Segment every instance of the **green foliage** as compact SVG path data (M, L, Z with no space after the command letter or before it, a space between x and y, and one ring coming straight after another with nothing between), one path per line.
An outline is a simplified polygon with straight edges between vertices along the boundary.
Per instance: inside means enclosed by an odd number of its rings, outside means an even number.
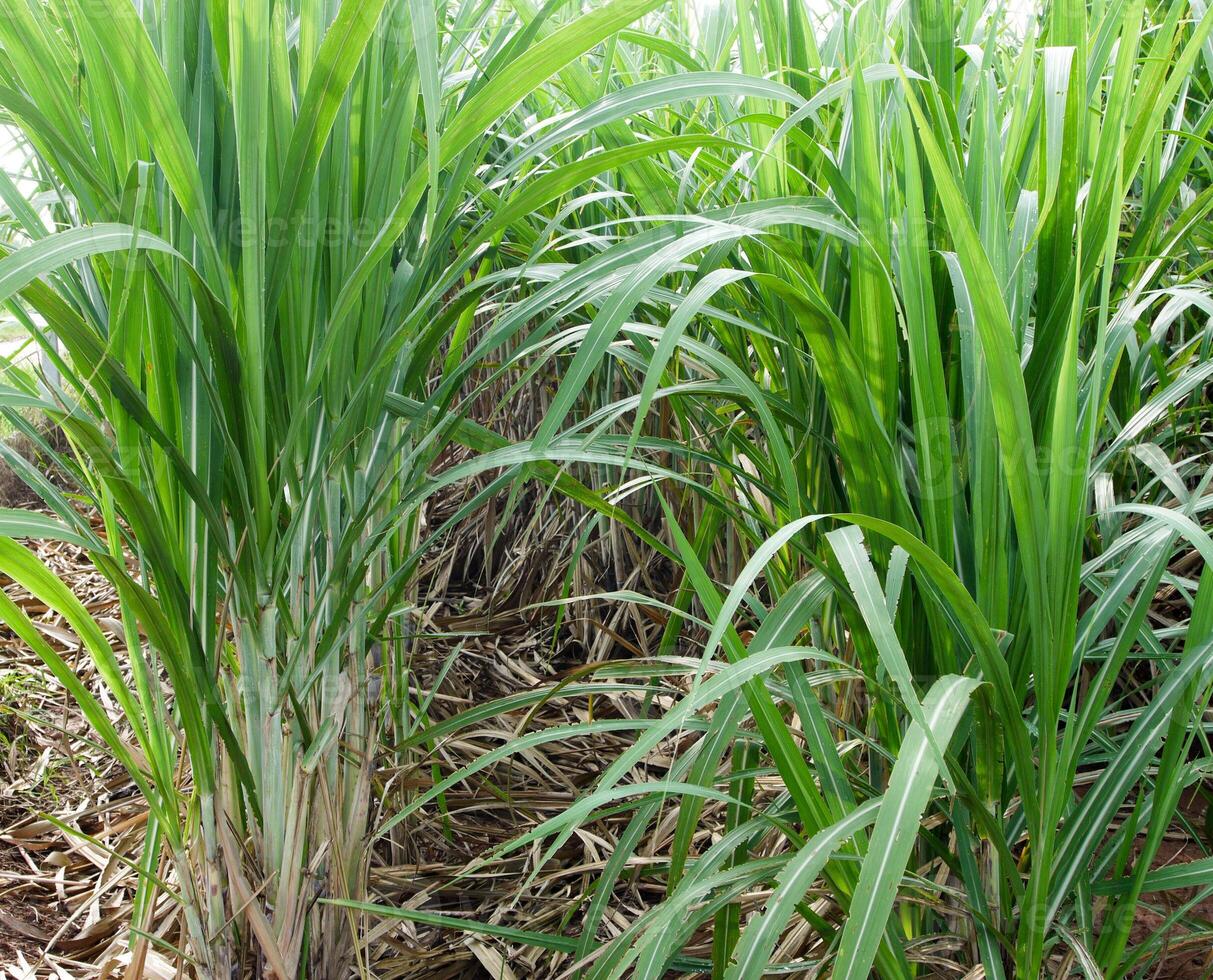
M251 952L281 975L339 976L354 963L356 921L315 897L363 898L373 778L380 743L401 742L415 725L409 673L409 590L423 548L419 508L439 485L426 476L462 418L457 388L431 389L449 327L443 300L458 286L493 273L492 239L518 224L535 226L530 204L488 234L473 222L478 195L507 209L512 194L497 181L499 120L567 64L655 6L655 0L616 0L537 37L482 3L448 13L481 40L469 48L437 34L435 10L423 4L193 2L131 5L127 0L44 3L13 0L0 18L4 110L36 154L37 174L54 192L44 214L14 210L16 246L0 263L0 297L15 301L61 369L61 382L46 389L11 371L0 401L19 430L31 428L20 413L38 408L63 428L75 453L65 460L106 522L100 537L52 485L38 485L58 519L6 514L1 542L6 573L62 613L80 634L134 733L138 754L122 741L103 709L14 604L4 601L4 619L49 664L142 790L180 881L192 955L206 976L230 976ZM83 608L14 538L48 536L83 544L120 591L130 649L145 649L128 678ZM505 337L482 344L460 370L504 348ZM413 416L385 409L389 397L425 407ZM140 903L150 906L158 885L148 877ZM126 547L137 559L133 575L121 559Z
M135 731L146 770L16 606L0 612L61 679L141 785L178 876L200 971L222 977L251 950L280 974L336 977L356 964L355 912L457 927L569 956L593 980L697 969L728 979L760 976L792 921L810 929L817 963L837 977L914 977L916 940L958 929L957 960L992 977L1143 974L1164 946L1163 930L1129 944L1142 893L1203 882L1206 865L1150 870L1185 787L1204 779L1213 648L1208 431L1213 16L1202 2L1056 0L1018 36L995 3L918 0L831 6L740 0L694 6L645 0L592 3L264 0L155 3L8 0L0 26L0 104L28 141L54 198L43 217L12 209L26 242L0 260L0 295L62 351L62 384L47 391L14 374L0 400L18 429L32 406L58 421L108 532L101 539L52 486L40 486L58 521L3 515L0 566L72 622ZM659 670L682 669L671 653L698 654L684 699L660 717L603 720L521 736L396 807L386 827L368 825L380 740L402 759L423 759L427 744L525 702L484 705L430 729L409 687L407 609L424 540L419 511L427 497L480 472L494 477L454 520L518 478L544 481L676 572ZM534 846L540 868L581 825L613 807L633 813L620 845L588 889L578 938L367 903L367 845L495 761L568 735L623 729L637 740L564 815L530 830L484 860ZM122 594L128 636L148 638L130 688L84 609L13 539L27 534L83 541ZM669 795L683 800L661 873L666 897L607 941L597 929ZM467 416L477 395L501 379L556 387L532 439L514 445ZM674 730L694 731L659 783L632 782L635 765ZM728 809L723 834L702 854L690 849L696 820L708 804ZM698 930L714 932L712 963L689 962L682 949ZM476 450L472 463L438 467L452 441ZM752 772L776 773L783 791L755 796ZM759 916L741 915L743 895L773 888Z

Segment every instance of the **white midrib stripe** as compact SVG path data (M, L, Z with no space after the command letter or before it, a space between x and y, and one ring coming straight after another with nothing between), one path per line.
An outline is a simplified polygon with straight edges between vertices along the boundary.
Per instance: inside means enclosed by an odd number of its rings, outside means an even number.
M953 682L941 696L928 719L928 723L933 730L940 714L947 705L947 699L957 682ZM903 794L897 804L892 825L894 829L894 841L896 838L896 828L901 824L901 818L905 811L908 799L911 794L908 792ZM928 755L927 733L923 732L923 737L914 759L913 770L917 771L923 763L924 756ZM876 882L878 883L883 879L885 869L888 865L889 849L881 855L877 868ZM856 912L852 907L851 916ZM936 777L932 776L932 786ZM870 894L875 894L874 888ZM865 907L870 907L870 901Z

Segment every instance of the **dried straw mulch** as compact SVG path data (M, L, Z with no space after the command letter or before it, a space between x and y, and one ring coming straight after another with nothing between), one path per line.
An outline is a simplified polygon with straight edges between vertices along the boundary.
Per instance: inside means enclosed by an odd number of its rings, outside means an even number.
M0 629L0 979L129 976L131 912L148 813L128 777L93 740L80 712L35 657L10 631ZM569 514L541 492L506 513L494 510L461 526L427 560L418 594L424 597L414 672L422 691L455 653L430 712L437 721L478 703L547 684L590 661L653 651L660 623L623 603L582 603L568 609L558 638L554 633L555 609L535 605L561 592L568 567ZM599 822L574 836L529 889L521 891L533 854L507 859L451 888L452 879L485 852L568 807L630 739L613 734L549 744L491 769L445 796L445 814L432 805L407 824L405 832L377 843L369 885L373 900L577 936L580 898L608 857L625 816ZM570 965L547 952L391 920L373 925L364 941L372 974L382 978L554 977ZM525 730L642 710L639 698L596 698L594 704L556 696L536 711L500 715L456 736L405 766L385 756L381 785L392 788L378 817L390 816L394 792L430 785L432 764L446 774ZM43 542L37 551L102 624L120 657L125 650L116 594L76 547ZM63 620L5 578L0 583L108 708L121 732L121 715ZM657 589L649 567L632 562L628 571L602 547L582 552L571 591L582 595L614 588ZM652 897L643 884L622 886L603 934L616 934ZM147 930L172 942L178 937L177 909L165 899ZM437 525L476 489L470 485L438 503L428 520ZM170 978L179 974L153 949L137 975Z
M147 812L127 775L93 740L84 717L29 650L6 629L0 632L0 907L0 974L13 977L73 977L118 975L129 958L125 943L136 873L128 864L139 858ZM123 650L117 596L76 547L54 542L38 544L39 556L72 588L118 650ZM3 586L108 708L117 723L120 714L110 701L85 652L59 616L5 578ZM156 959L145 964L144 975L156 976Z
M128 778L92 740L81 715L28 649L0 629L0 979L131 977L130 918L147 812ZM585 602L569 607L557 634L554 608L536 605L562 593L577 530L570 510L537 492L503 514L501 501L459 527L428 559L419 585L421 638L413 665L417 685L424 693L450 659L431 711L435 721L502 696L549 684L592 662L648 655L655 650L661 619L622 602ZM630 741L625 735L601 734L591 739L564 740L509 758L446 795L444 811L431 805L375 848L368 884L373 901L533 930L579 935L585 896L609 857L627 820L626 813L592 823L573 836L530 886L524 887L537 852L518 852L455 883L455 878L486 852L565 810ZM572 964L568 958L536 949L398 921L382 921L362 937L370 973L386 980L436 980L476 977L523 980L561 977ZM431 785L433 765L444 776L526 730L643 711L639 697L614 695L587 701L554 696L537 709L498 715L445 740L431 752L402 760L384 752L380 784L386 790L378 819L389 816L400 796ZM669 586L668 570L639 559L609 537L580 552L570 591L574 596L626 589L660 596ZM122 651L116 595L77 549L64 544L43 544L39 554L72 588ZM107 695L78 644L59 618L6 580L0 582L105 704ZM661 880L639 873L618 884L599 938L617 935L641 911L664 896ZM1205 975L1208 951L1194 949L1179 943L1155 976L1175 979ZM670 810L632 861L638 873L668 849L676 815ZM948 936L916 952L943 977L964 973L948 960ZM167 899L156 908L149 931L175 941L178 911ZM661 745L634 777L660 779L676 745ZM435 526L456 510L476 488L469 486L438 502L428 519ZM137 971L139 977L175 978L175 967L153 950ZM724 821L721 808L709 804L700 823L700 844L706 845ZM1161 860L1182 861L1201 855L1177 833ZM780 955L792 958L805 951L806 936L791 935ZM711 936L700 934L685 952L708 957ZM1159 912L1186 897L1171 893L1152 897ZM1158 921L1158 912L1145 909L1135 940ZM760 780L759 796L779 791L776 783ZM746 899L747 913L766 897L757 892Z

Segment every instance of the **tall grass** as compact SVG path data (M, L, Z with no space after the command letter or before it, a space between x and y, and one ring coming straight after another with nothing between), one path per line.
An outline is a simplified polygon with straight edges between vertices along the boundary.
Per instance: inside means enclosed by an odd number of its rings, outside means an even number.
M0 543L4 571L62 613L90 650L131 733L129 742L17 607L0 598L4 618L48 663L137 782L151 809L135 935L166 887L180 897L188 955L201 975L342 976L356 957L356 916L317 900L364 896L370 807L378 745L403 741L419 722L410 676L410 584L424 541L421 507L432 488L426 477L461 414L449 389L411 422L384 409L388 397L426 400L444 361L460 366L474 309L445 306L447 294L494 271L497 242L508 227L525 239L535 218L493 174L499 141L510 137L509 112L552 75L657 4L651 0L616 0L584 16L524 29L486 2L444 10L441 41L433 5L374 2L30 2L12 0L0 16L4 108L36 153L51 200L48 223L8 187L7 204L29 243L2 260L0 294L40 318L30 324L49 350L60 340L62 383L44 395L31 384L0 395L16 426L23 408L39 407L65 430L75 452L74 471L106 522L103 538L41 475L27 470L59 521L14 517L9 533L58 535L82 543L121 593L129 664L121 661L80 603L24 548L9 538ZM500 218L496 229L469 223L478 200ZM172 887L161 882L161 849L176 872ZM490 355L497 345L484 344L459 369Z
M1 395L15 422L36 405L68 432L86 489L107 520L103 540L33 471L59 521L9 517L11 532L81 540L123 595L131 679L88 613L16 542L0 540L2 568L64 614L89 648L135 736L136 752L14 605L0 598L4 619L47 660L139 783L153 812L140 915L163 887L177 889L197 970L224 977L251 955L267 974L336 977L356 966L358 915L419 917L572 954L586 977L662 977L697 931L711 931L713 977L760 977L797 921L807 962L841 978L918 976L922 939L955 934L954 961L992 976L1137 975L1161 953L1170 924L1129 943L1144 893L1206 882L1213 859L1151 871L1184 789L1204 779L1213 643L1207 458L1209 131L1213 16L1201 4L1057 0L1019 37L1002 29L1001 6L924 0L818 8L757 0L699 6L620 0L604 4L311 2L171 3L5 0L0 101L39 155L54 225L4 195L29 243L0 261L0 288L63 342L62 384L48 396L15 384ZM505 704L430 727L409 689L410 587L424 541L424 498L476 471L548 481L635 537L647 560L678 568L660 657L696 652L684 699L659 718L638 719L636 741L569 810L485 858L539 845L538 870L585 821L625 804L633 822L583 899L585 923L576 940L366 903L366 847L487 765L446 775L376 829L367 823L379 741L412 754ZM465 418L474 371L555 384L548 412L528 442L511 447ZM672 796L681 805L659 872L666 896L609 941L598 929L640 843L654 839ZM631 782L646 754L684 727L700 731L657 784ZM728 806L723 835L702 854L690 847L705 806ZM482 455L439 476L435 461L453 440ZM498 755L585 732L534 732ZM761 913L742 921L743 897L769 888ZM755 795L756 774L779 778L776 795ZM161 882L159 850L171 857L175 884Z
M758 977L794 918L818 937L805 945L833 976L907 976L918 940L960 927L961 959L993 976L1140 973L1161 951L1166 928L1127 946L1143 892L1204 880L1206 862L1173 873L1149 870L1186 786L1200 782L1206 756L1213 591L1191 578L1210 555L1205 434L1209 373L1207 254L1210 19L1201 5L1054 4L1021 42L998 31L997 10L922 3L841 9L824 33L798 5L716 4L691 38L666 25L679 48L639 46L614 89L544 137L545 153L576 146L577 122L639 115L652 142L694 140L695 150L663 160L669 176L657 186L613 168L602 180L609 193L580 210L579 264L502 317L558 317L580 343L533 445L596 460L606 485L629 463L663 484L665 530L686 574L675 602L710 619L700 670L716 672L607 771L582 804L500 852L552 837L551 854L576 826L616 803L632 764L701 709L714 704L707 731L661 784L627 790L636 810L626 847L654 838L669 794L683 795L665 876L667 899L603 946L594 932L630 859L621 847L586 896L589 920L575 953L598 955L584 971L591 977L660 976L699 929L714 935L713 976ZM729 833L702 855L689 850L706 799L723 790L734 801ZM754 769L777 773L787 792L753 810ZM756 888L774 887L763 914L740 927L739 898ZM1150 611L1160 589L1183 597L1180 620L1162 625ZM634 202L665 192L657 218L635 217ZM828 895L827 913L802 903L812 883Z

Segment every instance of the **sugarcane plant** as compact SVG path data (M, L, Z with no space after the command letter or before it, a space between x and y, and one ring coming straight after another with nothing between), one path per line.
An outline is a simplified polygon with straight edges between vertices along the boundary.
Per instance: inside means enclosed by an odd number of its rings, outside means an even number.
M655 0L611 0L580 16L512 14L491 2L272 0L5 0L0 16L0 107L30 152L34 204L8 176L0 175L12 243L0 260L0 294L51 358L58 377L7 371L0 400L9 419L58 459L80 487L72 496L12 452L9 457L54 515L8 514L0 551L2 571L63 616L90 655L118 712L111 716L12 599L0 597L0 616L48 665L144 795L150 812L132 924L133 976L152 945L176 954L200 976L340 977L357 965L360 918L323 900L363 898L378 748L403 742L420 722L409 668L413 575L429 538L423 502L441 486L429 474L462 419L460 384L435 389L444 367L462 378L510 338L476 343L476 283L498 272L500 238L537 239L532 212L549 198L495 172L501 148L526 130L523 121L581 78L547 80L657 5ZM122 599L121 637L107 634L23 540L55 537L83 547ZM69 449L56 453L31 419L40 413L65 433ZM179 902L180 915L151 935L154 910L167 894ZM446 301L459 288L474 298L458 305ZM81 501L103 517L94 530Z
M1156 871L1153 858L1208 770L1207 708L1213 664L1208 407L1213 17L1202 0L1061 0L1014 24L1001 2L713 3L370 0L2 0L0 106L31 149L36 205L0 174L10 233L0 261L0 296L42 344L58 378L7 371L0 401L11 424L41 440L30 416L45 414L70 440L58 456L104 524L96 531L68 493L8 452L54 515L3 514L0 569L62 615L90 655L118 710L114 719L11 599L0 595L0 616L46 662L147 798L150 814L132 933L133 953L171 946L201 975L342 976L357 967L368 916L408 918L552 950L554 972L658 978L673 970L752 980L771 968L908 978L942 957L989 977L1140 974L1158 960L1173 925L1199 931L1182 907L1142 940L1131 930L1149 892L1206 883L1213 858ZM424 506L435 493L485 473L484 489L449 524L522 479L541 480L590 515L580 534L628 544L615 564L669 569L674 591L646 598L664 625L652 662L592 665L615 691L632 682L643 711L525 733L453 772L429 766L435 745L497 712L595 691L590 681L528 692L431 724L409 672L417 562L433 535ZM566 811L468 865L471 874L512 853L534 854L522 890L588 821L626 808L628 828L561 922L580 917L576 936L373 902L365 869L373 839L406 848L408 823L513 754L610 729L636 739ZM122 598L122 637L109 635L19 539L57 537L85 549ZM467 415L480 392L552 391L533 437L515 446ZM615 899L643 872L665 895L620 929ZM383 760L434 784L401 794L375 778ZM659 712L644 677L681 677L681 696ZM167 893L180 917L152 937L153 907ZM722 812L720 835L696 851L699 821ZM645 783L641 764L660 748L665 778ZM446 466L452 442L477 456ZM710 960L684 950L707 934ZM372 798L389 817L371 827Z
M777 966L847 978L908 976L941 958L991 977L1137 975L1155 966L1176 926L1208 935L1186 912L1210 892L1211 857L1159 871L1152 866L1167 831L1190 819L1178 804L1208 773L1207 713L1213 667L1208 383L1212 375L1209 282L1211 15L1204 3L1054 2L1024 24L1008 24L1001 4L921 2L818 6L742 0L670 12L661 46L632 35L618 45L618 83L519 152L584 158L588 182L551 210L572 268L533 269L541 287L500 316L562 325L549 344L564 357L551 407L529 447L580 460L586 482L612 488L663 526L649 560L676 564L682 582L673 596L651 596L668 621L659 654L696 652L685 697L664 716L609 722L635 728L637 741L572 808L471 864L469 871L542 844L516 887L526 890L573 832L624 805L635 813L613 854L580 896L578 937L380 905L376 911L552 949L560 966L597 979L686 971L751 980ZM623 119L669 152L650 161L665 177L626 171L586 129ZM642 875L659 878L666 895L622 928L604 929L608 909ZM1200 885L1145 938L1129 939L1149 892ZM401 819L486 769L481 758L407 804ZM722 834L700 853L692 845L706 807L726 811ZM646 785L634 768L668 736L665 777ZM573 725L533 733L494 757L585 733ZM711 962L686 957L685 944L710 937ZM481 707L441 726L446 735L485 717ZM759 775L780 787L756 796Z

